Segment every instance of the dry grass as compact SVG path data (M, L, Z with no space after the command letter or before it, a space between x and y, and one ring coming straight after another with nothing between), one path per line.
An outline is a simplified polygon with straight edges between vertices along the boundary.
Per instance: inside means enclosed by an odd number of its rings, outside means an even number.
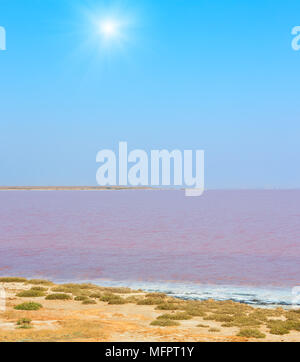
M31 319L27 318L22 318L18 320L16 324L18 329L31 329L32 327L31 323Z
M257 339L261 338L265 338L267 336L263 333L262 333L257 329L241 329L239 333L238 332L238 336L250 338L257 338Z
M181 310L183 309L182 305L175 303L177 304L173 303L167 302L166 303L162 303L158 305L155 309L158 310L165 310L170 311Z
M207 331L216 333L218 332L220 332L222 331L218 328L209 328L209 330Z
M172 320L168 320L163 319L159 320L156 320L150 323L150 325L154 326L167 327L173 326L177 326L181 325L177 322Z
M164 314L158 317L157 319L172 320L188 320L192 318L193 317L189 314L185 312L178 312L176 313L168 314Z
M34 287L33 287L29 290L34 291L47 292L48 290L49 289L41 286L36 286Z
M50 342L89 341L107 341L107 336L105 330L101 321L93 321L81 320L75 319L77 320L67 320L59 322L59 328L54 330L22 329L17 329L13 331L0 331L0 341L23 342L21 341L36 342Z
M130 296L126 298L126 303L128 303L137 304L141 299L141 297L137 296L133 295L135 296Z
M50 294L44 299L49 300L72 300L72 297L70 295L62 293L56 293L54 294Z
M0 279L0 283L22 283L26 282L26 279L25 278L13 277L1 277Z
M30 279L32 280L28 280L27 283L33 285L41 285L50 286L54 284L54 283L48 280L40 279Z
M149 293L144 297L149 298L163 299L167 298L167 295L162 293Z
M112 293L105 293L100 297L100 301L106 302L111 305L115 304L116 305L126 304L127 302L126 298L125 300L124 298Z
M103 291L112 292L110 293L125 294L129 294L133 292L130 288L120 287L119 288L113 287L108 287L103 289L105 290Z
M136 304L141 305L158 305L162 303L162 298L160 297L146 297L146 298L141 300Z
M78 296L73 299L76 301L83 301L88 300L88 297L86 296Z
M97 302L95 300L91 299L85 299L87 300L83 300L82 303L82 304L86 305L90 305L97 304Z
M101 293L94 292L90 294L89 293L89 298L96 299L102 298L101 297Z
M23 291L17 294L18 297L27 298L32 298L32 297L34 298L41 297L45 296L45 293L41 291L37 290L25 290L27 291Z

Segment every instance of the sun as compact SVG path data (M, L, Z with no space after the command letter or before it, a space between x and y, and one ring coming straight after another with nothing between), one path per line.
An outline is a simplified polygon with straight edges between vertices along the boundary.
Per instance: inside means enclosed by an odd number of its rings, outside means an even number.
M95 54L100 57L109 58L114 55L120 53L124 54L128 52L134 43L135 45L136 34L135 30L137 26L136 14L132 11L128 12L128 9L124 9L118 6L113 6L109 8L100 7L96 8L88 8L82 7L82 12L84 16L84 22L79 27L85 30L80 30L84 37L82 46L88 51Z
M107 38L110 38L118 36L120 28L119 30L120 25L114 20L109 19L111 20L104 20L100 22L99 27L99 28L101 35Z

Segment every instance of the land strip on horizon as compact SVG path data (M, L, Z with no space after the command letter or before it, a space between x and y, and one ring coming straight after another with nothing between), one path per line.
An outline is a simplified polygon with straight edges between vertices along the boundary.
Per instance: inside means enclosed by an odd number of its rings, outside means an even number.
M13 190L22 191L93 191L114 190L157 190L157 188L147 187L137 187L115 186L0 186L0 191L15 191Z

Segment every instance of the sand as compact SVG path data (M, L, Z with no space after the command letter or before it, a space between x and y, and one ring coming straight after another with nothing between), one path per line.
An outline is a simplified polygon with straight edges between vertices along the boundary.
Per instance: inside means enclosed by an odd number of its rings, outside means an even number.
M193 317L192 319L179 321L180 326L170 327L159 327L150 325L159 315L171 312L156 310L156 305L137 305L132 303L119 305L112 305L97 299L97 304L85 305L78 301L72 300L63 301L51 300L45 300L45 297L31 298L22 298L15 295L21 291L31 289L33 285L26 283L0 283L0 287L4 288L6 292L6 311L0 311L0 341L65 341L136 342L142 341L155 342L212 342L216 341L229 342L235 341L239 342L254 341L300 341L300 332L292 331L285 335L275 335L268 333L267 327L262 327L261 331L266 334L266 338L261 339L238 337L239 327L223 327L221 322L205 320L201 317ZM14 310L15 305L29 301L33 301L42 304L43 308L37 311L24 311ZM32 329L18 329L16 323L20 318L30 318ZM131 296L137 296L144 299L146 293L133 291L126 294L116 294L127 298ZM55 286L47 286L49 294ZM206 326L198 327L199 323ZM213 328L219 331L209 331Z

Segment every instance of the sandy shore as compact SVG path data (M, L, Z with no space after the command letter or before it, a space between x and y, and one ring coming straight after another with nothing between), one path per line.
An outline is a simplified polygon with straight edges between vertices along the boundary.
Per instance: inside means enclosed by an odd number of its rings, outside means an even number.
M181 342L222 341L300 341L300 313L280 309L264 310L229 301L225 302L208 301L204 302L184 301L156 293L147 294L141 291L135 291L124 288L107 288L91 285L81 285L69 284L60 286L46 281L20 281L12 279L4 282L0 277L0 287L5 288L6 298L6 311L0 311L0 341L125 341ZM15 309L18 305L33 302L42 306L39 310L19 310ZM68 300L53 300L48 296L55 294L64 295ZM253 333L257 338L245 335Z

